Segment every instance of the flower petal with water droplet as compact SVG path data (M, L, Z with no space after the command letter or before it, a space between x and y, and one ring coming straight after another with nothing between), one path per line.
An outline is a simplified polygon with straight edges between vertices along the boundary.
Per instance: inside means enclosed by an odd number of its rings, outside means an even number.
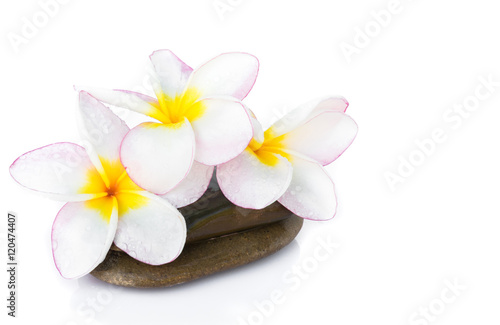
M323 112L306 123L283 136L281 143L286 149L295 151L319 162L323 165L327 165L335 160L350 146L357 134L358 127L352 118L343 113L335 112Z
M196 142L196 153L195 158L197 161L207 165L216 165L227 161L235 157L243 151L247 146L252 138L253 132L251 122L247 112L243 106L239 101L216 98L210 98L201 101L205 108L203 113L195 120L191 121L195 136Z
M293 157L292 161L293 171L293 175L289 187L283 195L278 201L288 209L302 218L319 221L332 219L336 212L337 203L334 184L330 177L324 168L318 163L295 157Z
M189 121L185 120L186 121L171 125L167 125L158 123L143 123L131 130L123 140L121 150L121 160L129 176L136 184L145 189L154 193L164 194L173 188L183 180L187 175L194 159L195 145L194 134Z
M165 194L161 196L177 208L183 207L197 201L205 192L209 184L213 174L214 166L208 166L195 161L194 161L189 174L181 182L181 183Z
M90 160L84 148L78 145L71 143L56 143L28 152L20 157L11 165L10 170L11 176L20 184L25 187L57 200L66 201L82 201L91 199L99 195L98 191L86 191L85 187L91 179L101 180L98 172Z
M193 71L187 87L194 87L200 91L202 98L217 96L230 96L240 100L246 97L252 88L257 78L259 67L258 59L253 55L246 53L224 53L212 59Z
M67 203L59 212L54 222L52 229L52 245L54 261L59 272L65 278L71 279L80 277L89 273L103 261L113 241L118 223L118 214L116 200L112 197L110 200L102 201L102 210L91 208L87 206L87 202L75 202Z
M166 200L147 192L135 193L120 193L116 196L118 201L119 211L119 219L117 231L114 241L116 245L132 257L144 263L154 265L159 265L171 262L180 254L184 246L187 232L184 217L169 203Z
M292 175L292 167L287 159L275 153L263 152L254 153L251 149L246 149L242 154L227 163L217 166L217 179L222 192L233 203L244 208L261 209L271 204L279 198L289 186Z
M277 137L292 131L297 128L306 123L313 118L324 112L345 112L349 104L345 98L341 97L329 97L325 98L310 101L299 106L285 115L266 130L267 136L272 137Z

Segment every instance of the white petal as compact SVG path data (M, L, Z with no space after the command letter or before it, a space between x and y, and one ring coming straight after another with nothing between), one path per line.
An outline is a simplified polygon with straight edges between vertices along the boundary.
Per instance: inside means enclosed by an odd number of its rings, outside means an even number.
M188 80L193 70L193 69L178 58L174 53L169 50L159 50L152 53L150 58L156 73L157 80L164 94L172 98L176 96L176 94L181 94L184 90Z
M265 152L259 152L260 158L250 149L246 149L243 153L234 159L217 167L217 179L221 190L228 199L234 204L245 208L258 209L262 209L276 201L285 191L288 187L290 183L292 175L292 169L291 165L287 159L277 154Z
M300 153L319 162L323 165L329 164L339 157L350 145L356 136L358 128L354 120L344 113L334 112L323 112L306 123L285 135L282 143L286 148Z
M185 221L182 215L170 204L165 200L150 193L146 192L137 193L117 194L117 198L119 203L119 215L120 217L114 242L120 248L132 257L142 262L153 265L159 265L171 262L180 254L184 246L187 233Z
M250 147L254 147L254 149L261 146L265 140L264 133L262 126L258 120L257 120L255 115L252 111L247 108L247 111L249 114L252 126L253 133L253 137L249 145Z
M100 179L99 173L90 160L84 148L72 143L55 143L26 153L20 157L11 165L10 170L11 175L17 182L23 186L51 197L58 200L67 201L83 201L96 197L97 191L92 191L84 187L93 179Z
M311 101L298 107L287 114L272 125L265 133L272 137L277 137L287 133L302 125L313 118L325 111L338 112L343 112L348 108L348 103L346 99L342 97L330 97Z
M161 196L177 208L183 207L197 201L205 192L209 184L213 174L214 167L205 165L198 162L194 161L188 175L181 182L181 183L165 194Z
M259 62L255 56L245 53L226 53L218 56L202 65L193 72L188 83L189 88L194 88L200 93L202 98L216 96L231 96L240 100L246 97L246 96L252 88L256 80L259 68Z
M61 275L65 278L71 279L80 277L89 273L103 261L113 241L118 223L116 200L110 196L110 198L95 199L108 202L104 203L102 211L87 207L88 202L74 202L66 204L59 212L54 222L52 230L52 245L54 261ZM106 216L101 213L110 213Z
M247 112L239 101L233 101L225 99L213 98L202 100L204 111L198 118L191 121L192 126L196 137L196 154L195 159L200 162L207 165L215 165L226 162L239 154L248 146L253 134L251 122Z
M88 153L91 159L96 167L102 175L106 175L103 168L103 164L114 162L119 160L119 151L122 140L129 130L127 125L107 107L86 92L81 91L79 95L79 108L78 113L79 129Z
M163 118L163 113L157 108L159 104L157 99L146 95L131 91L115 89L112 90L108 89L85 87L85 91L100 101L104 103L118 107L125 108L151 117L160 120Z
M278 201L295 214L303 218L317 221L328 220L334 217L336 210L337 203L334 184L330 177L320 164L295 157L292 158L293 171L293 176L289 187L285 193Z
M187 175L194 159L194 153L195 147L194 134L189 121L185 120L186 121L175 124L143 123L131 130L123 140L121 150L121 160L131 179L138 185L145 189L154 193L164 194L180 183Z

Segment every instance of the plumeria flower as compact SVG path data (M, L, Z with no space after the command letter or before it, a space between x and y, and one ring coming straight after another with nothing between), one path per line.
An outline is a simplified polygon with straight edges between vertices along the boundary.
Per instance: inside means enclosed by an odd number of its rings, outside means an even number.
M103 261L113 241L120 248L132 257L142 262L153 265L165 264L175 259L183 249L186 238L186 225L183 216L166 200L142 189L131 180L119 159L119 148L123 138L130 130L123 121L97 100L84 91L79 93L79 127L87 149L72 143L57 143L28 152L16 160L9 169L12 177L23 186L62 201L68 201L59 212L52 226L52 248L55 265L64 278L78 278L90 272Z
M298 216L313 220L327 220L334 217L337 205L334 184L323 166L328 165L339 157L351 144L357 133L357 125L349 116L344 113L348 105L346 99L333 97L302 105L279 120L264 132L258 121L252 116L254 136L248 147L239 156L228 162L217 166L217 180L224 195L233 203L244 208L261 209L278 200L284 206Z
M147 115L157 122L145 122L132 129L124 138L121 148L121 160L132 180L145 189L158 194L164 194L180 183L186 176L192 167L196 173L205 175L213 173L213 166L229 161L241 153L247 146L253 135L250 119L244 107L240 101L249 93L257 77L259 65L258 61L254 56L244 53L227 53L218 56L194 70L182 61L169 50L160 50L153 53L150 57L154 70L152 84L156 98L125 90L86 89L96 98L108 104L129 109ZM192 187L205 188L211 178L199 179L195 178Z

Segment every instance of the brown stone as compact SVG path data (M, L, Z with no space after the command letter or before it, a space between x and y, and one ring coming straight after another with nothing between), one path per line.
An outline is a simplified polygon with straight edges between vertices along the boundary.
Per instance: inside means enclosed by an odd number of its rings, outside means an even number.
M159 266L153 266L142 263L132 258L117 247L113 245L106 258L91 274L104 281L117 285L135 287L165 287L182 283L249 263L272 254L290 243L302 227L303 219L296 216L277 202L261 210L246 209L236 206L226 199L218 186L214 176L206 192L199 200L179 210L186 220L187 232L186 246L180 256L171 263Z
M283 220L249 229L244 231L187 244L179 257L171 263L158 266L153 266L142 263L132 258L123 252L111 250L105 260L91 274L102 281L121 286L146 288L151 287L166 287L179 284L243 265L270 255L289 244L299 232L304 220L288 212L289 216Z

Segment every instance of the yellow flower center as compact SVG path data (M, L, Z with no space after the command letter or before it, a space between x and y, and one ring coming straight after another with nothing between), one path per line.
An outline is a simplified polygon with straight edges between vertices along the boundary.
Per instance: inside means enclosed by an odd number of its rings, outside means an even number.
M246 150L255 155L263 163L270 166L274 166L278 164L279 160L274 154L278 154L284 157L289 160L293 159L288 152L287 154L286 146L282 143L287 134L275 137L269 132L264 132L264 141L260 142L253 138L250 143Z
M157 109L149 115L165 124L175 124L181 122L186 118L191 122L200 117L205 112L205 107L201 101L199 101L200 93L194 88L189 88L184 93L176 95L175 97L171 97L162 92L157 92L158 103L153 103L153 105Z
M134 193L144 191L131 180L126 171L119 160L109 161L101 157L99 157L104 170L102 174L93 169L88 171L86 177L86 184L80 188L79 193L95 194L96 198L89 200L85 202L86 207L92 209L99 211L102 218L109 222L113 207L113 197L116 198L118 205L118 217L132 209L136 209L148 203L148 199Z

